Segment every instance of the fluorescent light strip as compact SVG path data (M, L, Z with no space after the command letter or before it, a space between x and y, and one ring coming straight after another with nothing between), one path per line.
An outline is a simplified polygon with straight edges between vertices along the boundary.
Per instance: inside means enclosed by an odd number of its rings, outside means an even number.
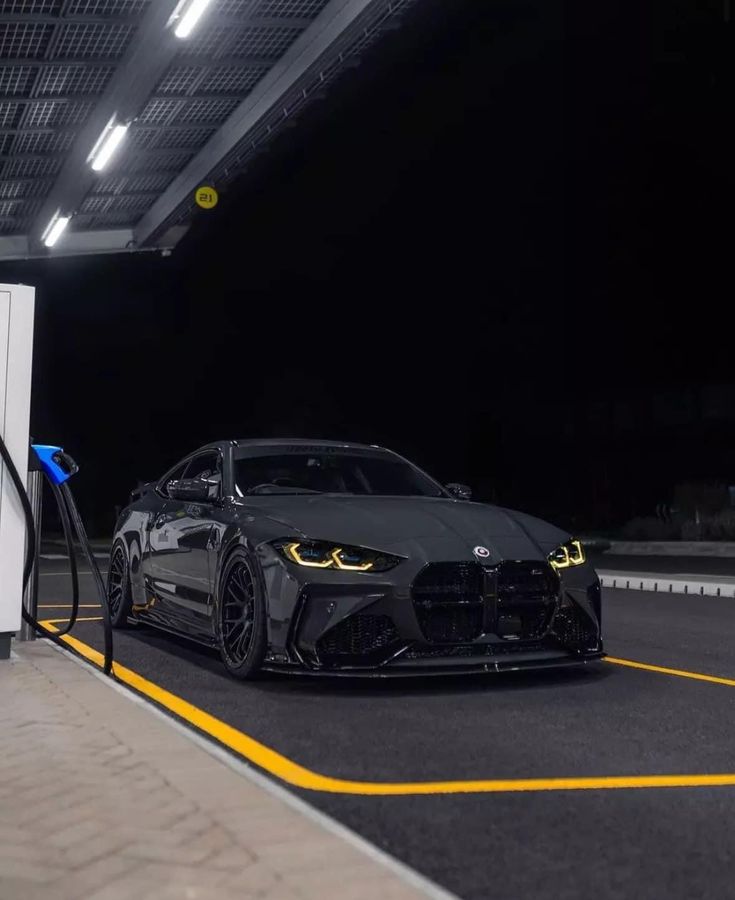
M174 31L175 36L181 39L187 38L193 30L211 2L211 0L192 0L185 13L183 14Z
M97 155L101 147L115 124L116 117L113 115L108 122L100 134L88 156L86 161L91 162Z
M126 134L129 126L128 124L119 124L107 129L102 139L98 141L91 155L91 166L93 170L98 172L103 170L110 161Z
M71 216L60 216L57 212L50 222L43 234L42 239L45 246L49 248L54 246L66 228L70 220Z

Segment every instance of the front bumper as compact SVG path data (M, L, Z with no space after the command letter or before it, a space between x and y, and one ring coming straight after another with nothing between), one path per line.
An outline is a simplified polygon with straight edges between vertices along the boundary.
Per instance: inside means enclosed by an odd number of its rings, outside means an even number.
M602 649L597 652L579 656L566 655L549 658L536 657L523 662L508 663L498 662L468 661L462 665L450 665L439 663L411 667L398 665L381 666L369 668L352 668L348 666L336 668L324 668L316 669L298 664L268 661L262 667L263 671L285 674L306 675L321 677L336 677L386 679L406 677L410 678L455 675L473 675L500 674L504 672L531 671L579 667L603 659L606 655Z
M446 595L416 590L424 565L398 567L404 570L377 575L306 571L273 559L266 570L271 618L271 649L265 667L324 674L389 676L483 672L578 665L604 656L600 624L600 586L595 572L588 564L561 578L554 574L554 590L535 590L548 579L544 561L500 564L514 567L502 592L488 580L488 572L496 572L497 567L481 567L476 563L436 564L461 567L472 575L463 584L449 583ZM523 566L537 579L530 583ZM480 582L471 581L482 568Z

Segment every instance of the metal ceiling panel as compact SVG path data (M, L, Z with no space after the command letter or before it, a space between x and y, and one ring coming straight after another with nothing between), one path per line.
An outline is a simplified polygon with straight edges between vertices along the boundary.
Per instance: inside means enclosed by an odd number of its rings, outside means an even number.
M28 104L24 124L25 128L44 127L55 127L81 124L88 118L93 108L93 104L84 102L66 102L51 100L46 100Z
M57 175L61 168L62 156L16 156L4 162L1 175L3 180L8 179L12 180L19 177L26 178L46 178Z
M6 22L0 21L0 57L9 58L16 58L37 59L43 57L54 27L50 24L38 23L31 21L25 22L16 21Z
M74 16L87 14L113 18L118 16L142 13L152 0L71 0L66 13L70 16Z
M238 105L240 100L230 97L225 97L218 99L213 98L201 99L196 99L180 104L180 109L173 120L173 123L214 123L219 124L226 120Z
M32 87L37 74L38 69L30 65L23 66L14 66L0 69L0 96L26 96Z
M25 198L43 195L47 192L50 186L50 182L48 179L36 178L29 178L18 180L7 180L0 182L0 198L6 199L15 198Z
M185 94L193 88L206 70L201 66L186 66L174 65L167 70L161 79L156 89L156 93L163 95L174 93L177 94Z
M315 17L326 7L328 0L261 0L254 4L253 13L258 16L307 17Z
M244 96L258 83L268 70L267 66L226 66L207 69L203 74L199 88L204 93L232 94Z
M74 132L28 132L21 132L21 133L14 137L13 153L57 153L67 151L73 142Z
M0 127L5 128L13 128L17 125L23 112L24 108L21 104L13 102L0 102Z
M176 40L169 23L179 0L0 0L0 259L48 254L39 237L55 210L73 216L69 230L53 252L60 254L128 251L170 246L184 233L196 212L192 196L199 183L213 183L221 190L304 107L415 0L215 0L188 41ZM87 160L93 144L113 114L132 125L118 154L103 173L92 173Z
M118 25L74 23L62 27L56 50L56 56L61 59L67 58L84 59L118 59L123 56L134 34L135 26L126 24Z
M154 97L149 100L137 120L138 124L161 124L171 121L182 105L181 99L168 99L164 97Z
M124 194L131 193L148 192L155 196L164 190L174 178L174 172L163 172L158 174L115 176L101 179L94 188L94 194L103 193L111 194L116 193Z
M10 14L14 13L28 15L58 14L61 10L62 0L3 0L0 3L0 14Z
M99 95L105 90L115 70L113 66L85 65L60 65L46 65L37 73L38 81L35 86L34 91L35 95L41 97L52 95ZM25 93L19 90L15 93Z

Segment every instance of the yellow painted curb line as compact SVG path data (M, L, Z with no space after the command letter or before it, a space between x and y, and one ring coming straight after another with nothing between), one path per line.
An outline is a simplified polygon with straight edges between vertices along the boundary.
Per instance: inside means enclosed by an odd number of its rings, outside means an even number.
M69 616L64 618L55 618L43 620L38 623L47 627L60 623L65 623L69 621ZM79 617L75 620L78 622L101 621L103 617L99 616L94 617Z
M604 661L622 666L654 672L662 674L729 686L735 686L735 680L688 671L647 664L620 658L606 657Z
M37 608L40 609L69 609L73 608L72 604L39 604ZM100 609L100 603L95 604L79 604L78 609L89 608Z
M568 777L391 783L355 781L325 776L301 766L278 752L119 664L115 663L112 671L116 678L260 768L284 782L300 789L338 794L382 796L410 795L535 792L554 791L630 789L676 787L706 787L735 785L735 774ZM103 662L103 655L74 637L65 634L61 639L86 659L101 667ZM676 670L667 670L610 658L613 663L679 674ZM41 622L52 630L59 630L50 622ZM701 676L703 680L710 680L708 676Z

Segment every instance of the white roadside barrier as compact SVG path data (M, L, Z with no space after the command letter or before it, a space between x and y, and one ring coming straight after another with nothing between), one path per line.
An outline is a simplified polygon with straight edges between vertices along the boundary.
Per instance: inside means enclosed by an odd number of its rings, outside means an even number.
M666 542L650 541L613 541L603 542L607 553L614 555L676 556L681 557L686 556L726 558L735 558L735 542L677 541ZM592 549L597 542L592 540L583 542Z
M597 569L602 587L632 590L735 598L735 578L717 576L674 574L676 575L653 573L612 571Z

